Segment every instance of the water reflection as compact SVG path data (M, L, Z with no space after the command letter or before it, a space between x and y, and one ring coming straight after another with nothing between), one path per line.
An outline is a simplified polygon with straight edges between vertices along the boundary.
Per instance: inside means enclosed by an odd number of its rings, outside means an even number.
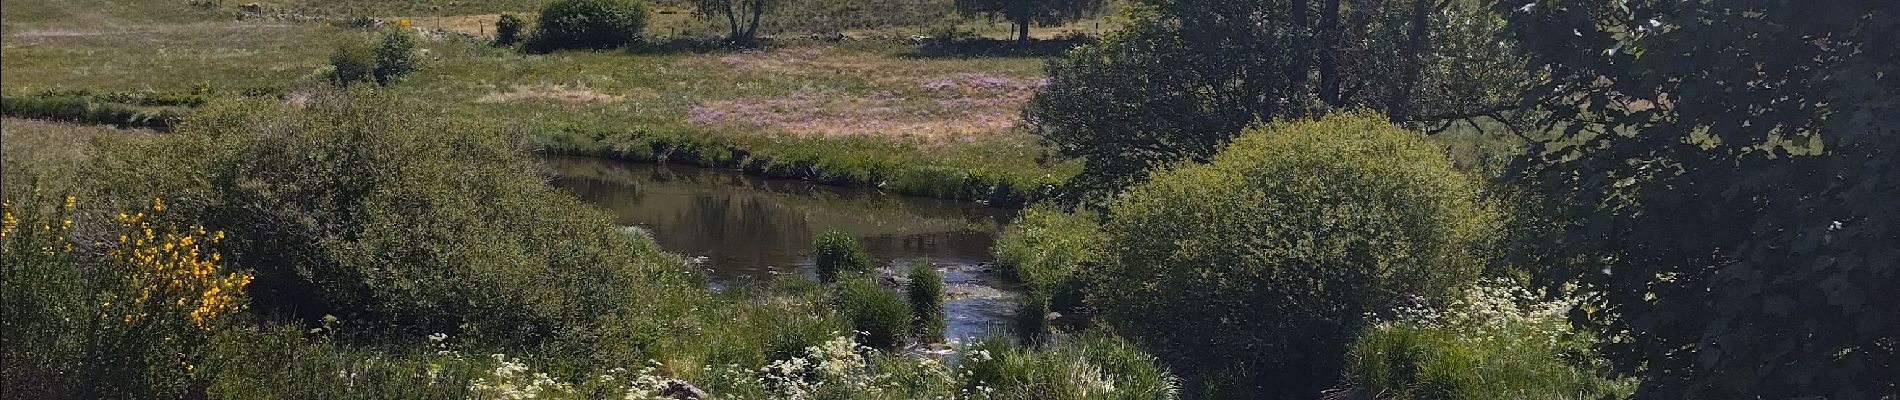
M991 259L990 248L1010 213L974 203L883 194L873 190L840 188L799 181L761 179L726 170L620 163L589 158L547 157L541 161L553 177L551 183L611 212L619 223L648 230L663 248L702 259L716 285L793 273L812 275L811 248L815 236L830 229L839 229L861 239L875 262L902 268L914 260L928 260L943 268L951 299L946 305L951 337L964 337L982 334L1008 313L1007 303L994 288L1010 287L985 271Z

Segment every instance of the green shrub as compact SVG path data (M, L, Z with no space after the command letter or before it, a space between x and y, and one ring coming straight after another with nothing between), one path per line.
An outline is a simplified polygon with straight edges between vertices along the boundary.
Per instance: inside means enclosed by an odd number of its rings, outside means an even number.
M832 230L820 235L815 241L815 249L814 260L819 280L825 283L837 282L844 274L861 274L872 270L872 264L863 246L857 239L842 231Z
M499 18L496 23L495 29L496 35L494 41L495 46L510 46L520 41L522 32L526 22L514 14L504 13Z
M332 54L330 58L332 69L330 77L334 83L345 86L357 83L374 81L377 68L377 55L374 50L356 43L346 43L339 46Z
M866 276L853 276L840 280L836 286L836 307L844 313L852 329L857 332L865 345L880 349L893 349L903 344L905 335L910 331L911 312L904 298L895 291L880 284L873 278Z
M643 316L632 321L650 324L705 303L699 277L646 238L622 233L604 214L542 183L528 156L505 131L406 110L374 91L323 94L302 109L284 109L268 99L217 106L164 140L107 151L95 164L92 179L124 196L177 198L171 216L228 231L239 238L229 259L257 268L252 303L267 314L313 321L328 313L380 334L478 333L496 345L542 343L563 337L586 338L597 321L624 313Z
M936 270L935 266L927 262L919 262L910 269L906 291L910 302L914 320L913 333L922 340L932 343L943 340L946 328L944 305L944 284L942 274Z
M1018 295L1015 300L1016 308L1010 326L1020 342L1026 345L1041 343L1049 331L1048 316L1050 312L1050 297L1046 292L1030 291Z
M1606 379L1597 372L1607 370L1608 362L1595 356L1590 333L1574 331L1564 319L1575 304L1574 298L1546 302L1543 295L1518 288L1505 279L1472 289L1465 297L1442 309L1422 308L1408 310L1395 320L1374 325L1353 346L1347 369L1351 390L1381 394L1380 398L1399 400L1428 399L1534 399L1619 398L1628 396L1635 382Z
M9 194L0 205L0 303L5 320L0 329L8 343L0 352L0 371L8 378L0 393L3 398L182 398L200 386L196 371L207 363L202 352L212 335L227 328L246 305L245 289L252 275L221 260L216 248L226 235L197 227L185 228L163 221L164 203L155 201L149 207L117 213L117 218L85 218L74 197L50 198L36 193Z
M1176 379L1159 365L1156 359L1131 343L1107 333L1093 331L1072 337L1036 351L1011 344L1007 338L996 336L987 337L972 345L964 354L960 367L967 375L965 389L988 394L983 398L1037 400L1104 399L1152 400L1178 398Z
M377 83L386 86L392 84L400 77L419 69L420 65L416 51L416 37L406 29L392 29L385 34L377 44L375 51L375 60L376 64L373 74Z
M1210 397L1310 397L1339 377L1344 353L1367 322L1365 315L1389 309L1409 298L1441 299L1478 276L1487 244L1484 237L1500 219L1482 198L1476 179L1456 169L1440 147L1374 114L1342 113L1314 121L1276 123L1248 130L1207 164L1183 164L1155 174L1150 182L1134 187L1110 206L1109 247L1118 251L1090 290L1110 324L1180 369L1193 390Z
M636 0L551 0L542 6L530 44L535 50L576 49L607 49L627 46L639 39L647 21L646 3Z
M1067 310L1081 307L1085 287L1094 266L1098 265L1105 256L1105 238L1093 214L1087 212L1069 213L1052 204L1038 203L1022 210L1019 218L1001 233L994 248L997 268L1006 275L1026 284L1033 290L1050 293L1052 307L1059 310Z

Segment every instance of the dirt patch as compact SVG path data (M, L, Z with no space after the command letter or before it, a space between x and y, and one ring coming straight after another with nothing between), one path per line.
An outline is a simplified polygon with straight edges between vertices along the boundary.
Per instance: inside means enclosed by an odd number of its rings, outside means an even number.
M514 85L509 92L493 92L479 98L477 102L490 103L538 100L552 101L571 104L609 102L616 102L624 100L627 96L606 94L594 91L584 87L571 87L564 85Z

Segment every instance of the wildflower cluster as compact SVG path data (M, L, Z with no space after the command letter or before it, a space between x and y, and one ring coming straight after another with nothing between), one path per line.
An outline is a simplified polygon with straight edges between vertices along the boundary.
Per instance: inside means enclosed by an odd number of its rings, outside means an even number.
M1549 298L1543 290L1528 289L1502 278L1483 281L1468 290L1463 297L1455 299L1443 307L1415 306L1400 308L1397 321L1432 329L1457 329L1467 334L1460 336L1469 341L1504 336L1538 341L1546 345L1553 345L1575 333L1564 320L1565 314L1578 304L1579 299L1572 297Z
M131 215L119 214L116 220L119 226L118 246L109 250L108 257L125 271L135 294L123 299L108 297L102 305L123 323L132 324L156 316L179 315L200 329L209 330L216 319L243 309L243 291L254 277L244 272L227 271L219 254L206 248L223 240L226 235L221 231L208 231L201 227L195 227L185 232L160 232L154 229L150 215L141 212ZM164 211L163 200L154 199L151 209L153 216Z

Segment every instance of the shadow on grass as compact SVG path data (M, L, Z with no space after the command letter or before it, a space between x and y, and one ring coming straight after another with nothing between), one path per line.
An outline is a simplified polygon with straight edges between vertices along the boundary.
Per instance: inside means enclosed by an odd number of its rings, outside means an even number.
M1095 42L1096 38L1085 36L1070 36L1054 39L1033 39L1026 41L985 38L975 38L926 41L914 51L903 55L907 57L926 58L1017 57L1022 58L1041 58L1059 56L1078 46Z

